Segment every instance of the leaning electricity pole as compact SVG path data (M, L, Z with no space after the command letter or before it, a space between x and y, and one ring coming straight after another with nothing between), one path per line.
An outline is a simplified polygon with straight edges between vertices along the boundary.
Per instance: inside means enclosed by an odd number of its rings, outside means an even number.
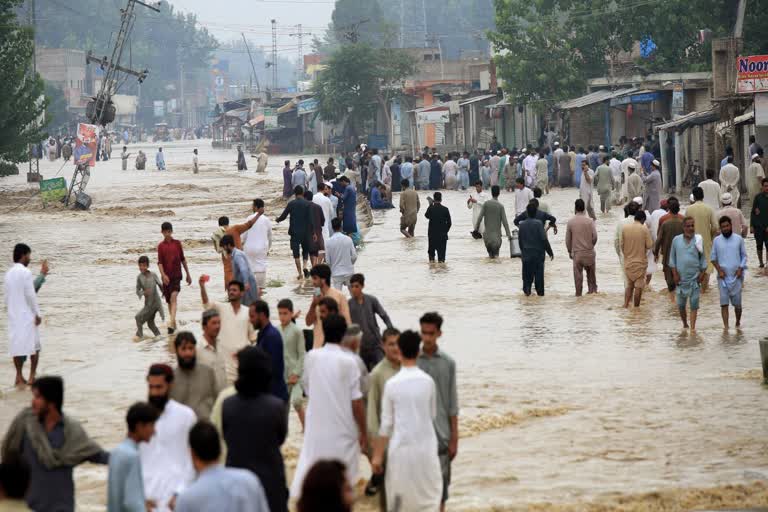
M139 4L156 12L160 12L158 8L152 5L145 3L140 0L128 0L126 8L121 9L121 24L112 53L111 58L104 57L100 59L93 56L92 52L88 52L87 63L98 63L105 74L99 92L86 106L86 117L94 124L105 126L114 120L115 114L115 107L112 101L112 96L117 93L119 76L120 72L138 77L138 83L142 83L148 74L148 70L136 71L120 66L125 44L129 37L135 22L135 5Z
M246 49L248 54L252 70L254 80L255 80L258 94L260 91L260 85L253 60L249 47L248 43L245 37L244 33L241 33L244 43ZM252 96L252 91L250 91L250 92Z

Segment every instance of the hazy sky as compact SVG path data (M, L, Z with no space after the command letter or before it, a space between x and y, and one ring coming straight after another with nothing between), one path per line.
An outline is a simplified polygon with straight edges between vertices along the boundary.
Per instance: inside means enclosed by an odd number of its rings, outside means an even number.
M201 24L205 26L222 42L233 39L241 39L240 33L244 32L247 38L267 51L271 51L271 19L276 19L278 28L278 38L277 43L279 55L294 59L298 51L297 38L288 35L297 32L296 25L302 23L302 32L310 32L321 37L330 20L334 5L334 0L169 0L175 9L196 13ZM305 35L304 40L304 53L310 53L311 35Z

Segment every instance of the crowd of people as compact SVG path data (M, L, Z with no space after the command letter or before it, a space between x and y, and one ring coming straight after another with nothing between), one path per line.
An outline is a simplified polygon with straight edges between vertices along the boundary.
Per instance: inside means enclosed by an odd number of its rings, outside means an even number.
M665 282L685 328L695 329L701 294L707 292L711 274L716 273L723 325L728 328L732 306L737 328L742 318L742 287L748 263L744 238L749 230L756 236L760 268L764 268L762 247L768 247L768 181L762 168L762 149L756 146L747 175L747 195L739 196L739 173L729 149L716 182L713 173L694 187L686 210L677 196L664 197L661 165L649 147L623 140L619 148L589 147L589 152L553 142L552 147L511 150L493 146L484 154L449 154L445 160L432 150L415 159L385 156L363 146L342 161L284 163L282 196L290 201L274 222L266 215L264 200L254 199L251 214L238 225L221 215L211 236L213 250L221 255L224 302L210 299L211 275L199 275L202 337L177 329L176 311L182 281L194 281L183 250L169 222L162 223L154 273L149 255L139 256L136 295L144 303L136 315L136 340L144 339L144 325L158 337L157 315L165 322L175 350L176 365L152 364L146 371L147 400L127 408L125 440L108 452L91 439L78 421L64 412L64 380L57 376L36 376L41 351L39 293L49 269L44 261L37 280L30 273L32 248L18 243L4 281L11 355L16 369L16 386L32 388L31 406L18 413L3 440L0 470L0 499L16 503L19 510L58 511L75 510L73 468L84 462L108 464L107 511L178 510L287 511L290 498L301 512L352 510L363 456L374 471L364 493L379 496L381 511L443 510L450 494L451 463L458 451L458 398L455 361L439 346L444 320L436 311L421 315L419 331L398 331L380 300L366 289L366 277L355 270L359 233L356 214L358 194L367 196L372 206L393 207L392 194L399 192L400 232L412 239L422 205L418 190L431 190L426 211L429 261L445 262L452 220L441 190L467 190L474 237L483 240L489 258L499 258L505 236L522 262L523 293L545 295L544 261L555 256L549 237L558 235L558 225L544 196L554 187L579 187L565 232L565 246L572 261L576 296L582 296L585 272L588 294L597 293L595 191L602 213L623 204L624 218L617 223L613 243L624 275L624 307L637 307L661 260ZM286 220L298 280L310 281L314 292L303 317L307 330L296 325L302 314L289 299L265 301L273 225ZM303 430L303 441L294 475L288 480L282 450L293 410ZM499 199L504 191L515 197L512 223ZM22 374L27 357L32 363L27 379ZM738 206L751 204L748 221Z

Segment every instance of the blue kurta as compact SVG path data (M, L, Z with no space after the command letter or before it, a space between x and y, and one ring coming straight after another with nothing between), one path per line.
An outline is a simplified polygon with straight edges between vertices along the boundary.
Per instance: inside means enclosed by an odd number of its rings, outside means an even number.
M430 166L429 188L432 190L439 190L442 186L442 168L441 163L436 159L431 161Z
M175 508L176 512L270 512L263 487L257 476L245 469L227 468L216 464L203 470L195 482L179 495Z
M353 233L357 232L356 219L356 205L357 201L356 192L352 185L348 185L345 189L341 199L343 206L342 228L345 233Z
M231 257L233 274L233 278L243 283L247 288L242 297L241 301L244 306L249 306L257 301L259 297L258 286L254 274L251 269L247 257L243 251L236 248L231 252Z
M110 453L107 495L107 512L142 512L146 511L141 464L137 443L129 438L127 438Z

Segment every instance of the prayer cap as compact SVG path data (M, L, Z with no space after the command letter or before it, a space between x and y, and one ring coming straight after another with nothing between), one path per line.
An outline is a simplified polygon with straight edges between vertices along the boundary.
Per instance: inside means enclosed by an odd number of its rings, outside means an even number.
M637 203L635 204L642 205L643 203L643 201L642 197L638 196L638 197L633 198L633 202Z
M660 162L658 160L654 159L652 162L652 166L653 165L657 167L660 167Z
M752 162L753 161L759 158L759 156L756 152L751 158Z
M731 194L726 192L727 193L722 194L721 197L721 201L723 205L728 205L732 204L732 198Z

